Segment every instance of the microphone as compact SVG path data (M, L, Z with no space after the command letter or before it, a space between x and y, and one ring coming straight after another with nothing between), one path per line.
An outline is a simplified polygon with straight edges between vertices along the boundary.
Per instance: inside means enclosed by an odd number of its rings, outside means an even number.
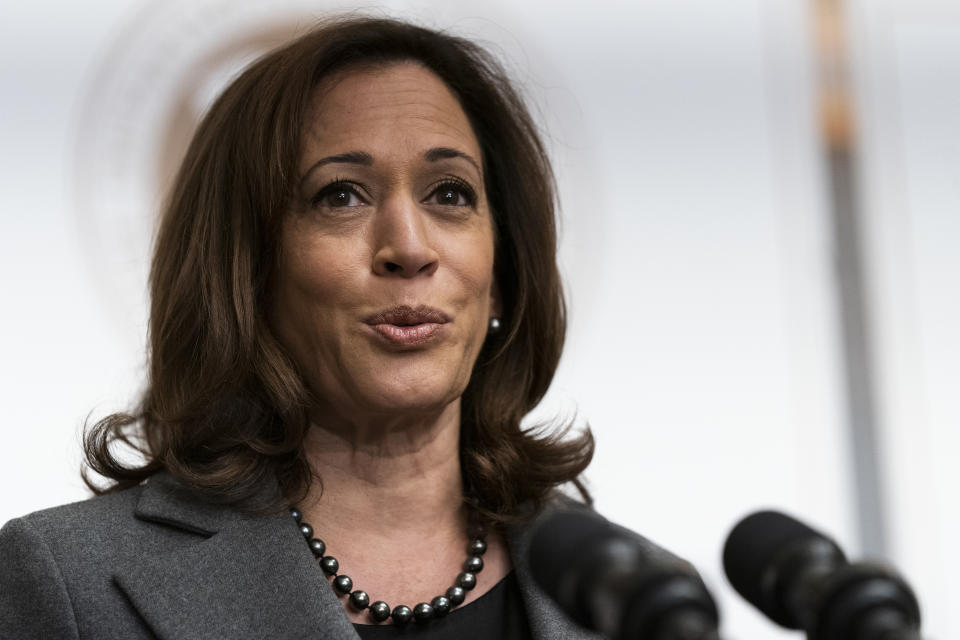
M920 640L920 614L918 601L906 581L888 566L871 563L849 563L840 547L831 539L789 516L773 511L761 511L748 516L737 524L727 538L723 553L724 570L731 584L743 597L776 623L784 627L806 631L808 640Z
M633 532L613 524L591 511L562 511L546 516L533 532L529 554L531 571L538 584L571 618L583 626L603 633L617 640L718 640L718 613L714 601L693 566L674 556Z

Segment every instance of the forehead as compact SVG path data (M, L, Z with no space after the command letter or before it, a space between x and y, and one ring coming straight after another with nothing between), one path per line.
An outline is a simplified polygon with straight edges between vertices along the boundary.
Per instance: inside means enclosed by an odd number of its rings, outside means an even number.
M378 157L417 152L434 147L450 147L480 158L479 144L468 119L455 96L437 75L416 62L399 62L344 71L322 81L315 90L304 131L304 155L364 151Z

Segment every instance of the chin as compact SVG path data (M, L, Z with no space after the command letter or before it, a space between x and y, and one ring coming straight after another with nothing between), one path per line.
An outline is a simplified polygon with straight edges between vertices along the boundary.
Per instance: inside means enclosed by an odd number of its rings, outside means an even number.
M421 371L409 372L399 372L387 379L372 379L370 385L365 385L364 395L368 407L377 412L396 413L431 413L440 412L460 397L467 384L467 378L461 381L456 374L445 371L443 367L433 367L428 375Z
M371 403L371 408L376 410L396 415L406 413L412 414L433 413L439 413L452 403L458 400L463 390L455 390L448 387L441 389L435 389L427 387L411 388L407 385L399 388L385 389L375 397Z
M461 356L453 358L438 357L434 354L406 354L402 357L356 358L348 366L318 371L311 384L318 397L326 399L329 409L349 420L349 416L382 415L389 419L420 415L438 414L459 399L469 382L471 369L467 364L473 361Z

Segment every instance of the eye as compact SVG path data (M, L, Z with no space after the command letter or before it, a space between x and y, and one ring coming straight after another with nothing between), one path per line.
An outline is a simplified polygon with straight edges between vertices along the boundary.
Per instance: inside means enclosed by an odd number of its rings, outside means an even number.
M477 201L476 193L472 187L464 182L457 180L445 180L435 187L426 200L435 204L446 206L475 206Z
M316 193L311 200L312 205L332 208L351 207L361 206L367 204L358 193L356 187L347 182L337 180L326 186Z

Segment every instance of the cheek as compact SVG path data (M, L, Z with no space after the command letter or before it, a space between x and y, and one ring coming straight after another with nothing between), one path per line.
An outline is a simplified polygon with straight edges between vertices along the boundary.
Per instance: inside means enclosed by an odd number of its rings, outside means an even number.
M284 344L297 354L298 359L308 353L314 352L336 323L336 310L348 304L347 295L356 288L350 285L352 275L342 262L327 259L323 256L338 255L316 242L306 243L291 242L282 257L275 284L275 296L272 308L272 322Z
M490 310L493 278L491 262L461 259L451 266L456 276L460 290L458 306L464 311L475 317L475 324L485 326Z
M493 291L493 250L479 249L485 245L474 244L471 251L465 251L457 256L453 269L457 275L462 296L461 305L463 319L469 318L468 341L468 352L478 351L487 333L489 320L494 311L492 295Z
M340 243L326 239L306 239L302 238L288 243L290 248L287 252L280 271L280 280L288 301L305 311L316 310L326 306L336 306L347 295L356 288L352 286L356 268L345 258L355 252L355 247L344 246Z
M291 283L295 290L295 295L299 298L301 305L307 309L320 309L337 305L352 289L350 285L351 275L350 271L341 265L332 264L319 261L306 261L300 264L295 274L292 274Z
M458 249L450 253L448 258L450 266L459 276L463 285L471 295L483 298L483 302L488 301L492 286L493 278L494 247L492 233L488 227L463 239L456 243Z

